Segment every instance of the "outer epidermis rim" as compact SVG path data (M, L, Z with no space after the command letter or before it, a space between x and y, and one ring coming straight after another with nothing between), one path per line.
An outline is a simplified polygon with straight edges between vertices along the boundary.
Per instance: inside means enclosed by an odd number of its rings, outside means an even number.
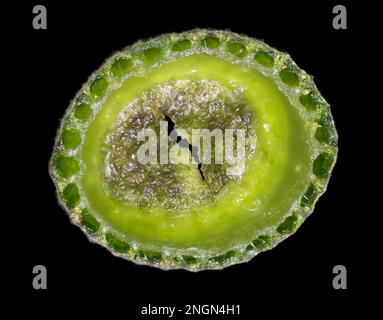
M238 196L247 192L243 186L241 186L231 193L233 197L235 194L235 198L231 197L227 197L231 202L229 206L231 210L230 211L225 213L226 210L225 210L228 206L228 200L224 201L226 202L219 207L219 209L211 210L213 209L212 207L208 208L204 208L197 216L201 218L200 222L207 219L208 216L209 221L215 226L215 230L218 224L221 225L221 230L223 234L227 231L228 226L223 226L223 224L220 220L226 221L226 223L230 223L227 221L230 221L230 217L234 218L237 212L234 208L236 204L239 209L242 213L241 207L238 207L238 204L242 203L238 201ZM134 216L138 217L140 219L142 226L144 226L151 223L158 223L159 221L156 222L156 216L160 217L161 215L161 219L157 218L163 223L165 222L164 221L168 220L168 217L166 212L159 212L158 210L155 212L147 212L151 214L150 215L144 214L144 211L148 211L146 210L140 210L138 211L132 208L130 208L128 213L129 217L125 217L128 219ZM112 223L110 220L109 223L114 226L113 227L113 228L118 230L121 225L125 223L124 222L119 220L119 223ZM205 60L211 60L210 63L216 63L218 62L214 59L216 58L208 57L203 57L205 63L206 63L210 62ZM118 214L122 215L127 214L126 206L122 208ZM102 211L104 215L103 217L107 220L111 219L113 217L105 217L105 213L109 211L110 210L104 208ZM262 124L262 120L261 119L259 122L258 120L258 127L255 129L259 132ZM189 227L186 226L189 224L185 224L183 234L187 234L188 232ZM141 230L139 226L136 226L137 230L135 231L142 234L143 230ZM179 60L175 63L177 63L177 69L179 73L180 68L180 64ZM284 124L285 125L282 120L282 122L278 123L279 128L282 128ZM184 213L178 215L183 217L181 218L184 219L188 215ZM192 76L196 76L196 72L192 74L188 74L188 79ZM284 143L280 143L279 147L282 148L281 150L286 147L283 147ZM100 186L100 183L93 183L92 187L96 186L96 185ZM101 195L99 193L98 195L94 197L99 200ZM112 208L112 205L109 209L117 210L117 205L116 203L116 207ZM203 230L203 235L204 233L207 237L207 230ZM173 216L171 220L173 221L169 222L167 223L174 223L173 219L176 218ZM211 212L220 212L217 214L211 214ZM190 57L190 59L195 59L198 57ZM125 85L129 80L128 78L126 81L125 79ZM91 144L88 144L93 146L94 144L92 141ZM151 79L153 79L153 73L150 78ZM258 142L262 145L262 140ZM179 225L177 229L182 229ZM92 207L92 203L89 203L91 208ZM262 137L262 133L260 133L259 136ZM201 232L199 232L200 236L201 237L202 237ZM217 75L213 78L217 79ZM106 110L108 110L107 105L105 109ZM262 171L262 169L258 169L258 171ZM82 184L83 188L87 188ZM239 71L239 66L236 67ZM227 63L223 61L222 59L222 63ZM100 212L98 212L99 217L100 216ZM108 99L104 102L107 103ZM156 73L156 70L152 71ZM102 112L102 109L100 109L100 112ZM171 62L168 62L168 66L169 64ZM86 145L85 147L84 151L85 149L86 151ZM243 224L241 225L247 225L245 224L241 223ZM239 234L239 229L237 229ZM276 127L275 125L272 127ZM97 128L97 132L99 131ZM122 88L124 85L123 83ZM132 221L129 222L132 223ZM240 233L243 234L243 232ZM189 58L184 58L187 59ZM86 172L85 175L86 177Z

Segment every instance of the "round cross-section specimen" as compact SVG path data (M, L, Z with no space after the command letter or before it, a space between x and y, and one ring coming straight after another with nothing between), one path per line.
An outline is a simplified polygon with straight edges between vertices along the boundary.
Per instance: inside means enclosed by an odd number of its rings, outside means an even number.
M182 268L190 270L217 269L249 260L260 252L270 249L294 232L312 211L318 198L325 191L337 154L337 135L328 103L321 96L312 79L293 62L289 56L270 47L261 41L226 31L194 30L178 34L168 34L134 44L113 55L90 78L74 98L61 122L50 164L50 172L56 186L59 201L70 217L92 240L104 246L116 255L138 263L166 269Z

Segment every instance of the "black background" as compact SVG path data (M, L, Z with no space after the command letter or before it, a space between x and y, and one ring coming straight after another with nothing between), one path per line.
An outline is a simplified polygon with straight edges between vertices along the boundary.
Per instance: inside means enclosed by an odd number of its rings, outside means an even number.
M364 108L360 91L362 72L354 62L365 58L356 45L356 40L366 36L366 22L363 18L363 8L357 8L353 1L344 1L348 11L348 30L334 30L332 26L332 9L336 2L298 3L245 1L218 2L206 1L202 2L182 1L175 3L139 1L108 1L98 4L92 3L40 1L16 5L10 16L18 21L17 28L8 29L11 52L16 61L12 66L12 80L16 84L23 77L7 109L14 112L19 124L12 136L12 159L9 164L18 167L10 185L13 217L16 217L17 233L11 237L15 255L10 264L17 277L17 293L36 307L58 305L56 310L38 309L41 315L67 311L79 306L84 312L123 311L123 318L138 319L141 306L154 305L181 306L194 303L209 304L241 304L242 319L256 318L262 310L272 316L278 314L289 316L297 314L302 306L310 307L311 313L301 312L305 318L311 314L327 316L342 315L359 307L360 303L350 303L355 298L360 298L366 294L366 285L371 274L365 236L360 230L365 229L364 220L358 218L366 209L363 198L364 189L355 187L365 178L365 173L355 169L365 157L358 146L367 143L360 134L363 116L360 110ZM112 53L139 39L168 32L189 30L195 27L225 29L255 37L282 51L287 51L301 68L314 75L317 86L331 105L339 136L339 157L327 191L320 199L313 214L295 234L272 250L261 254L248 263L233 266L221 271L207 271L196 273L181 271L163 271L134 264L112 256L107 250L88 241L79 228L72 225L64 212L57 204L54 186L48 175L48 163L59 121L73 96L91 73ZM46 265L48 272L48 290L35 291L32 287L32 267L38 264ZM48 30L34 30L32 26L32 7L37 4L45 4L48 12ZM332 286L332 268L338 264L346 265L348 272L348 290L334 290Z

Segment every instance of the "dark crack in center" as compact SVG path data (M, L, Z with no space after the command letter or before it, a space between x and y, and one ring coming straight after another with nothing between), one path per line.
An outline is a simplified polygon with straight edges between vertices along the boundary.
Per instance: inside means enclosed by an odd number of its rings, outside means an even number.
M175 129L175 124L172 120L168 115L164 114L164 116L168 124L168 135L171 140L176 142L177 144L183 148L188 148L194 160L197 164L197 168L203 180L205 180L205 178L201 168L202 168L202 164L199 158L198 151L198 147L194 147L188 142L186 138L182 138L182 136L178 135L177 131Z

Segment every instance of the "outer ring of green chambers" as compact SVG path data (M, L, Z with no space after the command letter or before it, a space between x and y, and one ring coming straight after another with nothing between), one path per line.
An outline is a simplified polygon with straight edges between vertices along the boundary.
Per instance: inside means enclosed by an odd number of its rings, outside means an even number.
M167 34L145 41L140 41L111 56L88 80L72 101L63 118L57 134L53 153L49 166L51 176L55 184L60 205L64 208L73 223L81 227L90 240L105 246L114 254L140 264L146 264L165 269L181 268L193 271L208 269L219 269L233 264L248 261L260 252L270 249L294 232L313 210L317 199L325 192L331 171L335 163L337 154L337 135L328 103L322 98L311 77L299 68L287 54L279 52L258 40L226 31L204 30L199 29L177 34ZM277 87L288 99L305 121L310 134L312 170L306 190L300 196L293 207L284 216L280 223L256 235L250 242L242 243L223 252L205 251L200 253L193 248L189 250L168 247L161 250L130 241L110 227L89 209L87 200L79 186L85 167L82 160L83 144L88 127L95 117L109 95L131 77L145 77L145 74L169 62L195 55L207 55L220 58L230 63L254 69L274 81Z

